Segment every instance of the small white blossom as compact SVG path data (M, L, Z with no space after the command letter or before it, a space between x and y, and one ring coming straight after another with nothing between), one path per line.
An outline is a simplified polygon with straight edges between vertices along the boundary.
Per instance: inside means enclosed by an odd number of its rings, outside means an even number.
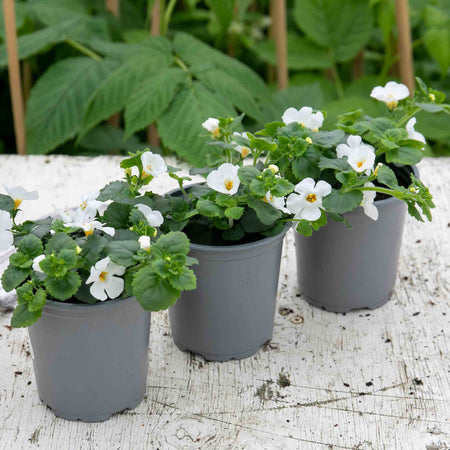
M376 191L363 191L363 199L361 205L363 208L366 215L373 220L377 220L379 215L378 210L374 203L376 195ZM374 183L368 182L363 185L366 187L374 187Z
M90 290L91 295L97 299L103 301L109 298L113 299L118 297L123 292L124 286L124 280L115 275L123 275L125 272L125 267L117 265L111 261L109 257L106 257L95 264L90 270L90 277L86 280L86 284L92 283Z
M407 122L406 127L406 131L407 129L409 139L421 142L426 145L426 141L424 135L419 132L416 131L414 127L417 121L417 119L413 117ZM424 145L423 149L426 146Z
M8 212L0 210L0 249L1 251L5 250L9 248L13 245L13 234L11 230L13 225L13 223L10 215Z
M279 171L279 169L277 165L272 164L268 166L268 167L274 175L278 173Z
M155 177L160 174L167 172L167 167L164 159L161 155L152 153L153 152L149 151L141 154L141 160L143 168L142 172L144 177L152 176Z
M315 113L311 107L302 107L299 111L292 107L287 109L284 113L282 117L283 122L287 125L291 123L300 123L304 127L309 129L313 131L318 131L321 126L322 126L324 119L323 113L319 111Z
M226 194L233 195L237 192L240 184L238 173L239 166L228 163L223 163L218 169L213 171L208 175L206 180L208 187L212 188L218 192Z
M265 201L277 209L285 213L289 214L291 212L286 208L285 204L286 202L284 197L274 197L271 193L269 190L263 200Z
M363 143L361 137L350 135L347 140L347 144L340 144L336 147L336 151L338 158L342 158L346 156L351 167L358 173L365 172L368 176L373 169L375 158L375 149L370 145Z
M29 192L20 186L14 186L2 185L7 192L9 196L13 199L14 203L14 209L18 209L21 204L23 200L35 200L39 198L38 191L33 191Z
M325 181L319 180L316 184L312 178L306 178L296 185L294 189L295 193L290 194L287 199L286 204L289 211L293 214L295 219L313 221L318 220L321 216L322 199L331 193L331 185Z
M216 138L220 135L219 120L215 118L209 118L204 122L202 123L202 127L212 134L212 136Z
M407 86L401 83L398 83L394 81L388 81L384 87L380 86L374 87L370 95L371 97L383 102L391 109L395 108L400 100L402 100L409 96L410 92Z
M240 145L235 143L234 145L234 149L240 153L242 157L243 158L244 158L250 154L251 152L250 148L243 146ZM241 133L237 132L235 132L234 131L233 136L240 136L246 138L247 136L245 132Z
M78 218L77 221L69 222L63 224L67 227L82 228L84 232L87 237L93 234L95 229L102 231L110 236L114 236L115 232L115 228L104 226L100 221L93 220L89 216L84 218Z
M82 212L86 215L92 217L92 218L96 216L97 212L102 216L107 207L109 202L102 202L97 200L97 198L100 194L100 190L96 190L86 194L82 195L81 199L81 203L79 207Z
M143 249L147 251L149 251L151 247L151 241L149 236L140 236L138 240L141 249Z
M145 216L145 217L150 226L155 227L159 227L164 221L164 219L160 211L154 210L148 206L144 204L138 204L134 206Z
M41 273L43 273L43 271L40 266L40 262L47 257L43 254L38 256L33 259L32 269L36 272Z

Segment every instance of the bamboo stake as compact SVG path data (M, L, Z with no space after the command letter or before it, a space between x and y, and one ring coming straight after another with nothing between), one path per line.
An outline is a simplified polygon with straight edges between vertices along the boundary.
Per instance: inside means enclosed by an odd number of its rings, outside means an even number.
M151 35L156 36L160 35L161 27L161 7L160 0L155 0L152 12L151 27ZM153 124L147 128L147 141L151 147L156 147L160 145L158 133L156 126Z
M105 0L105 5L107 10L111 12L114 16L119 17L120 15L120 5L119 0ZM117 113L113 115L108 119L108 124L110 125L118 128L120 125L120 115L121 114Z
M409 16L409 7L408 0L396 0L396 18L398 34L398 45L399 65L400 79L409 89L412 94L415 86L414 79L413 57L411 37L411 30Z
M14 0L3 0L3 8L5 32L8 61L8 69L10 88L15 134L17 152L20 154L26 154L26 136L24 114L24 107L21 82L20 68L18 54Z
M279 90L288 88L288 73L287 50L287 38L286 15L286 4L285 0L271 0L271 11L274 37L275 41L277 56L277 72L278 86Z
M353 79L357 79L362 77L364 74L364 50L361 50L356 56L353 62L352 71Z

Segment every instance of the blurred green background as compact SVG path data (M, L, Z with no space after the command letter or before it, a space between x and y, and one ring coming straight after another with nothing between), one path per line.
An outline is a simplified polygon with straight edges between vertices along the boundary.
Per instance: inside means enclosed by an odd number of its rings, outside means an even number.
M160 139L160 151L166 154L175 153L198 166L203 165L206 146L200 123L210 116L245 113L245 126L254 130L269 121L278 120L287 107L311 106L328 113L324 127L329 127L340 113L350 108L363 108L369 114L385 114L387 108L369 97L372 88L398 77L397 35L394 0L287 0L289 88L280 92L276 85L276 54L271 28L269 0L167 0L161 2L161 37L150 37L153 1L141 0L120 0L120 16L116 17L105 9L105 0L16 0L16 21L26 105L27 152L33 154L61 153L75 155L121 154L147 146L147 125L155 123ZM415 75L450 96L450 0L410 0L410 17L413 42ZM4 19L0 16L0 153L15 153L15 146L4 39ZM450 116L438 114L423 116L419 114L416 129L425 135L428 141L427 154L450 155ZM115 126L107 119L115 113L120 113Z

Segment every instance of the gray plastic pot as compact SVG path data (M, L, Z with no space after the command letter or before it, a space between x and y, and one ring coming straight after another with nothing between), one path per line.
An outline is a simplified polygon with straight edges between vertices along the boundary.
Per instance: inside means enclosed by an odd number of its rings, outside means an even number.
M393 197L375 202L379 212L379 219L375 221L366 216L361 207L344 215L352 228L348 228L344 223L329 220L326 226L321 228L310 237L305 237L297 233L295 235L298 282L299 291L306 300L313 305L335 312L345 312L363 308L376 309L388 301L394 289L405 218L407 208L404 202Z
M283 239L289 227L288 225L283 232L278 235L247 244L231 246L212 246L191 244L190 256L198 258L199 264L193 268L197 276L197 290L183 292L177 303L168 309L173 339L178 348L184 351L188 350L201 355L207 360L222 361L245 358L254 355L262 345L272 337Z
M148 348L150 324L150 313L143 310L133 297L125 299L119 299L93 304L76 304L48 301L43 310L42 317L29 328L29 332L38 393L41 400L52 409L56 416L69 420L80 420L86 422L99 422L107 420L112 414L136 407L145 396L148 368Z

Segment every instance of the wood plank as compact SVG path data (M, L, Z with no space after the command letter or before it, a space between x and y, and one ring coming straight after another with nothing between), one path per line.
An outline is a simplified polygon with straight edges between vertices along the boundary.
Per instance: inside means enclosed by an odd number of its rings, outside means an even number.
M296 294L296 282L293 233L289 233L284 245L277 310L273 340L252 358L224 363L207 363L200 357L181 352L173 345L166 312L153 314L149 349L150 366L146 399L135 409L115 416L105 423L95 424L73 423L58 419L38 400L26 330L8 330L10 314L0 315L0 448L89 449L139 449L143 448L180 449L394 449L442 449L450 447L450 358L448 333L450 322L450 252L449 225L450 215L449 180L450 158L424 159L419 168L422 179L429 185L438 206L432 223L419 224L411 218L407 220L395 291L392 300L378 310L335 314L312 307ZM62 155L24 157L0 155L1 176L5 183L15 183L25 173L40 173L40 178L27 180L26 189L39 189L41 196L38 201L24 203L23 217L36 217L51 210L51 203L61 206L76 204L80 195L122 175L118 157L72 158ZM160 194L176 186L176 181L162 176L153 182Z

